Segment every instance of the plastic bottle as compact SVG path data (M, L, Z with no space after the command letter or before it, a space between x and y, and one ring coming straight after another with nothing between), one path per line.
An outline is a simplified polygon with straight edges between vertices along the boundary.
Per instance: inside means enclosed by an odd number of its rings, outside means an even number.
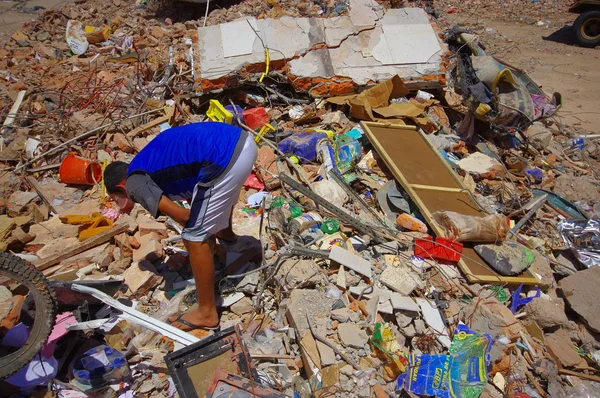
M321 225L320 229L325 233L329 234L333 234L339 231L340 227L340 225L338 221L334 219L330 218L324 221Z
M336 163L339 170L342 174L344 174L352 170L354 167L356 159L360 158L361 152L361 147L359 142L350 136L344 134L339 136L336 138L335 147Z
M585 145L586 145L585 140L583 137L579 137L570 141L571 147L574 149L580 149L580 150L584 149Z
M109 346L104 345L100 345L85 352L82 356L77 358L74 363L73 373L75 380L79 386L85 389L95 388L99 386L120 380L125 377L129 376L130 372L127 361L122 353Z
M315 212L308 212L292 219L289 223L288 228L292 234L298 234L302 232L308 228L319 225L324 221L319 214Z
M294 392L294 397L305 398L310 398L312 395L311 389L309 383L300 376L297 375L292 378L292 388Z
M276 197L271 204L271 208L274 209L280 207L282 207L288 211L289 211L288 220L295 218L299 216L303 213L301 206L297 203L293 201L288 201L283 197Z
M327 173L331 170L336 170L335 153L330 141L326 139L322 139L317 145L318 150L320 159Z

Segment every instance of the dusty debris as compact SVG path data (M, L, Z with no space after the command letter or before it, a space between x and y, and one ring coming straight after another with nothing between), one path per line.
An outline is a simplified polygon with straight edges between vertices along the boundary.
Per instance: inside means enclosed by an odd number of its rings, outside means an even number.
M475 33L436 19L436 14L468 6L449 1L409 3L410 8L368 0L336 1L325 4L297 0L267 1L247 0L227 8L210 9L206 21L177 14L186 7L178 4L152 18L156 4L87 0L48 11L13 35L0 52L0 102L4 110L0 156L7 173L0 176L0 248L36 264L47 277L58 280L57 302L69 300L75 319L59 340L61 350L44 348L63 366L53 377L52 389L77 390L80 381L64 369L88 350L103 343L121 355L129 372L99 393L165 397L185 387L168 358L176 355L212 356L210 346L229 347L219 359L228 372L216 371L212 362L203 362L206 388L220 377L248 391L276 391L273 396L313 396L385 397L395 395L403 377L410 376L413 386L427 383L410 358L439 358L454 355L453 367L468 366L457 346L489 333L494 339L477 393L468 396L518 396L559 396L598 371L598 267L586 269L574 258L565 259L570 247L556 231L560 222L576 216L598 218L598 148L591 137L573 144L580 131L550 118L560 110L559 96L547 94L523 72L487 54ZM185 221L158 214L156 219L138 205L127 215L107 196L98 174L87 185L69 185L62 164L68 153L100 167L118 160L129 162L148 144L169 128L212 120L235 124L250 134L259 147L256 163L232 209L232 224L240 243L214 239L215 288L221 330L178 330L169 321L196 308L198 298L192 266L180 235ZM0 280L0 337L30 321L23 311L26 291ZM530 263L508 276L495 271L495 259L475 250L481 243L500 244L526 248ZM69 225L67 216L115 222L115 226L85 241L78 240L89 225ZM375 130L402 125L402 137L415 134L401 158L396 156L400 134L380 142ZM462 222L442 224L434 214L452 214ZM552 2L534 2L526 6L538 11ZM49 387L46 379L33 388L40 394ZM437 178L452 169L456 179ZM190 201L176 201L177 205L188 209ZM420 246L430 241L437 252Z

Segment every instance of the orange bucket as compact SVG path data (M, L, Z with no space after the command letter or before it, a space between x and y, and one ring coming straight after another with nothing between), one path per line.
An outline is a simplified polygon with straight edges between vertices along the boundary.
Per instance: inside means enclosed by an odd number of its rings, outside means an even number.
M78 185L94 185L102 180L102 169L101 165L88 159L77 156L72 151L63 161L59 170L60 180L64 183Z

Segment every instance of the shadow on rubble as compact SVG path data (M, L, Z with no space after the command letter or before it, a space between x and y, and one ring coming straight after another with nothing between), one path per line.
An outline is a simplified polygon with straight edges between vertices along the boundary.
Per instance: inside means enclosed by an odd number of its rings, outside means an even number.
M198 3L174 0L172 1L163 1L155 10L154 17L160 20L161 19L170 18L173 23L184 22L192 20L198 20L202 23L206 10L206 3ZM219 9L227 9L234 5L241 3L241 0L210 0L209 7L209 13Z
M547 36L543 36L542 39L545 41L550 41L563 44L570 45L578 45L576 37L571 25L566 25Z

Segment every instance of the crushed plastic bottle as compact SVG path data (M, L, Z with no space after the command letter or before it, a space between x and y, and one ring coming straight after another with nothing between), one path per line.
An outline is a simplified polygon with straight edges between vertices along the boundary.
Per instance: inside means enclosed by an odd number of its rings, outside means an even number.
M333 234L339 231L340 229L340 225L338 221L334 219L330 218L324 221L321 225L320 229L325 233L329 234Z

